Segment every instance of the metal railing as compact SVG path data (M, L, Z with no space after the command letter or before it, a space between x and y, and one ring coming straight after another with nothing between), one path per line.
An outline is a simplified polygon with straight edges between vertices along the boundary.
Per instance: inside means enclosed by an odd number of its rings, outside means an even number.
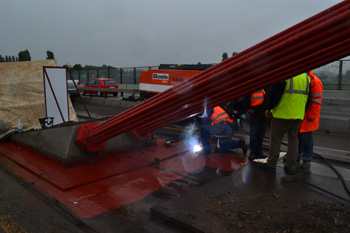
M139 84L140 78L140 72L143 70L153 69L157 69L159 67L157 66L145 66L143 67L133 67L119 68L97 69L91 69L81 70L77 71L73 70L71 72L74 77L74 79L78 79L81 84L85 84L85 83L89 82L90 79L95 78L109 78L113 79L119 84Z
M318 68L314 70L314 74L321 79L321 80L323 84L324 90L350 90L350 60L339 60Z
M74 78L79 80L80 84L84 84L88 82L91 78L111 78L115 80L118 84L139 84L140 80L140 72L143 70L153 69L157 69L159 66L145 66L141 67L133 67L119 68L97 69L91 69L76 71L72 70L72 74ZM350 60L339 60L313 70L314 74L320 78L323 84L325 90L350 90Z

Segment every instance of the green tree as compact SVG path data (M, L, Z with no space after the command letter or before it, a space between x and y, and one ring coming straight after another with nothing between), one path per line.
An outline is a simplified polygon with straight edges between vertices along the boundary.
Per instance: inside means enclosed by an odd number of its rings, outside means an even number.
M4 57L3 59L2 55L0 55L0 62L4 62Z
M46 60L52 59L56 59L54 57L54 53L51 51L47 51L47 56Z
M102 67L104 69L110 69L117 68L109 65L107 65L103 64ZM101 67L96 67L99 68Z
M82 70L83 66L82 68L81 64L75 64L73 67L74 70Z
M228 59L228 55L225 51L222 56L222 61L224 61L224 60Z
M15 56L12 56L12 62L15 62L16 61Z
M233 52L232 55L233 56L239 53L237 52Z
M9 62L9 58L6 54L5 58L5 62Z
M31 58L30 54L28 50L23 50L25 51L20 51L18 55L18 60L21 61L31 61Z

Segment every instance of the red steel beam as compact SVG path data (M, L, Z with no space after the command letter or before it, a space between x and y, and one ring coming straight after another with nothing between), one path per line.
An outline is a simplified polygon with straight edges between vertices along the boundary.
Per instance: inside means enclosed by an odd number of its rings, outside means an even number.
M155 117L159 117L163 119L167 117L172 120L182 117L180 109L188 103L201 101L206 95L213 96L218 92L224 92L228 86L238 85L244 87L244 93L240 91L239 96L257 89L258 87L244 82L251 80L271 85L277 82L282 78L270 78L262 81L260 76L264 73L270 72L283 66L290 66L293 70L293 61L309 55L345 40L350 37L349 24L350 1L343 1L335 6L312 17L258 44L207 70L202 72L191 78L188 81L157 95L157 98L153 98L99 125L88 126L86 124L79 127L76 139L76 143L82 148L86 148L86 152L93 152L103 149L106 140L113 137L136 128L140 128L140 132L144 133L149 130L159 126L159 122L152 121ZM231 98L238 95L235 88L231 88L233 92ZM162 125L166 123L169 124L175 121L167 121L162 120ZM194 108L198 113L199 103ZM344 56L349 55L348 49ZM292 76L282 77L285 79ZM280 73L275 74L277 77ZM172 116L175 111L176 115Z
M323 16L315 22L306 24L306 23L300 25L303 25L303 27L310 27L316 24L321 23L327 18L330 18L336 15L332 11L330 15L326 15L325 13L321 13L319 14ZM94 133L96 133L97 134L103 132L105 133L106 128L113 128L113 125L110 125L108 120L105 124L96 127L95 131L96 132L92 133L91 137L94 137ZM118 115L118 119L121 121L128 121L131 119L133 119L133 115L129 115L136 109L131 109L130 111L126 111L124 115ZM338 10L337 14L343 13L347 11L342 8L333 7ZM154 108L153 107L151 102L148 102L148 106L146 106L150 109ZM206 71L202 72L200 78L204 80L205 72ZM181 85L179 85L178 88L183 90L184 87ZM192 81L194 81L199 76L195 76ZM163 92L163 97L166 96L166 92ZM175 97L173 96L167 96L170 99ZM230 68L231 64L230 64L229 64L225 66ZM214 70L209 75L213 74L213 72L217 72L218 71ZM234 58L239 57L238 54L234 56ZM288 38L291 37L287 35L284 37ZM176 86L174 89L175 93L176 91ZM270 42L270 39L266 40ZM136 111L135 114L139 114ZM221 68L224 69L223 65ZM288 31L292 31L290 30L285 30ZM168 102L168 99L165 101ZM313 17L311 18L315 18L317 17ZM141 109L141 108L142 107L138 108ZM125 119L122 118L126 117L125 118ZM329 11L324 11L327 12ZM248 51L250 50L249 48Z
M266 49L279 42L279 40L284 40L294 35L295 31L301 31L306 30L314 26L338 15L348 11L349 10L345 7L348 6L345 2L342 2L314 16L313 16L306 20L268 39L224 61L216 66L215 67L219 68L219 67L223 69L231 66L230 62L233 61L236 63L240 62L243 59L251 56L250 52L257 53L258 51L262 51ZM200 78L204 78L205 74L212 75L216 72L213 66L212 68L202 72ZM131 114L134 109L131 109L117 116L120 120L125 115ZM104 130L102 125L96 129L96 133L97 132ZM165 95L171 91L169 89L161 94ZM141 106L147 103L149 106L150 102L146 102L139 104ZM107 123L103 126L110 127ZM195 76L192 81L199 77Z
M330 62L346 56L350 47L350 39L326 49L294 62L293 66L289 64L280 68L240 84L235 87L227 89L223 92L213 96L211 96L211 104L207 105L208 108L216 106L220 104L250 93L253 88L260 89L273 84L276 80L281 81L289 77L302 73L302 70L309 70L329 63ZM180 120L186 117L197 113L203 111L204 101L201 100L175 112L170 116L161 117L144 125L138 129L140 133L149 132L161 127L168 125L168 121L175 122ZM267 77L274 78L267 82L265 81ZM234 92L235 88L239 90L239 92ZM232 93L236 93L233 96Z
M175 105L170 101L174 99L179 93L192 90L199 86L205 86L210 84L208 83L213 83L215 80L218 81L218 78L221 78L220 82L223 81L222 79L225 75L232 74L235 70L236 67L232 66L229 69L221 71L209 77L209 79L202 78L199 82L193 83L193 86L189 85L185 86L181 85L174 87L174 91L173 95L163 96L156 99L161 99L163 109L166 109L165 105L175 108ZM239 63L239 66L247 67L254 62L254 63L261 62L266 57L270 58L269 54L273 54L281 51L285 46L291 45L298 40L293 37L287 40L286 44L281 43L275 46L278 48L273 47L264 52L247 59L246 64ZM328 21L323 24L327 26L327 30L322 32L321 38L324 40L326 34L332 35L336 29L331 26L337 25L338 21L342 20L344 18L338 17L331 20L331 22ZM315 33L316 29L312 29L305 32L301 34L301 39L299 40L299 44L296 44L297 48L288 48L293 53L293 49L298 50L298 47L307 46L307 37ZM150 103L144 108L137 108L142 112L144 112L154 115L144 109L146 108L152 111L155 106L161 104L158 102L153 102L155 103ZM106 128L111 128L115 132L113 128L107 123L97 127L95 133L97 134L103 131L106 136ZM131 119L135 119L134 116L127 116L127 120ZM123 121L122 116L119 116L119 122ZM324 27L318 27L317 30L322 30ZM146 120L144 114L142 119ZM203 76L201 73L196 76ZM179 102L178 105L182 105L182 102ZM345 25L340 25L337 29L341 27ZM308 44L313 44L316 40L311 43ZM189 82L193 81L191 78ZM93 132L91 136L93 138ZM194 95L193 91L191 94ZM117 123L116 121L112 124Z
M170 95L159 99L161 100L143 108L139 108L139 112L127 119L128 124L117 129L113 126L120 125L125 119L119 119L119 124L115 120L111 126L105 129L96 142L103 141L109 138L111 133L117 135L121 133L137 127L137 123L141 125L154 118L166 113L167 111L181 107L183 103L195 101L196 98L201 98L201 95L207 95L224 90L227 86L231 86L248 78L254 77L254 73L257 74L266 72L274 67L278 67L284 64L284 57L293 57L289 59L292 61L309 53L313 50L316 51L348 37L350 33L346 30L349 26L347 21L341 24L333 24L334 20L337 23L342 21L343 17L339 17L331 20L331 22L324 22L328 29L326 32L323 31L315 36L310 36L315 34L315 30L310 30L300 34L300 39L290 38L287 42L278 44L269 49L250 58L242 66L242 63L236 64L229 68L228 71L222 71L207 78L194 83L186 88L181 89L184 94L175 91L174 95ZM89 137L94 137L93 132ZM316 29L321 30L321 26ZM154 107L158 107L156 112ZM100 133L96 129L96 134ZM332 27L330 25L338 25Z

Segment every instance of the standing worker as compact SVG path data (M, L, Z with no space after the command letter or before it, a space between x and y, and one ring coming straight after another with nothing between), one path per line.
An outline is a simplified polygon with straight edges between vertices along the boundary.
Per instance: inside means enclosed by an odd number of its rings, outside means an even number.
M267 163L265 163L260 167L264 170L272 172L276 172L277 162L279 158L281 145L284 136L287 132L288 138L287 154L285 159L284 170L286 174L296 174L298 168L297 164L298 152L298 134L301 121L303 120L310 90L310 79L306 73L304 73L274 85L272 88L269 100L265 114L267 118L273 117L271 123L270 146L270 151L267 159Z
M202 155L207 155L211 154L211 150L210 135L213 135L218 138L217 145L219 149L225 150L239 148L243 149L243 154L246 154L247 150L247 147L243 139L237 140L232 140L234 132L230 125L233 123L233 119L228 115L222 107L218 106L213 109L210 109L205 112L206 116L202 116L202 123L200 126L200 136L203 149L196 153Z
M320 113L322 102L323 89L323 85L321 81L318 77L313 74L313 71L309 71L309 75L311 82L311 102L306 111L304 120L301 122L300 129L300 133L298 134L299 144L299 156L303 161L299 168L303 170L309 169L313 154L313 142L312 131L319 129L319 121Z
M253 93L248 97L249 108L247 112L250 116L250 141L249 145L250 151L248 158L249 160L260 159L266 158L267 156L263 154L262 147L263 141L266 131L269 119L265 117L265 112L269 94L270 92L270 88L264 88Z

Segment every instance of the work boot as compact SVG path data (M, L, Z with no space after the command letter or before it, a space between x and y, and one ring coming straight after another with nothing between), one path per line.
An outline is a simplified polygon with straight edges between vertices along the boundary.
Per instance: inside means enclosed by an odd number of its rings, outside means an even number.
M247 146L245 142L245 140L241 139L239 141L239 145L242 150L244 156L246 154L248 149Z
M269 172L276 173L276 168L274 167L269 166L267 163L259 163L258 167L260 168L258 169Z
M303 170L310 169L310 161L308 160L303 160L302 164L298 167Z
M285 166L284 167L284 172L289 175L293 175L298 174L298 170L297 169L293 170L289 169Z
M248 157L249 160L253 160L257 157L255 157L256 151L252 150L251 150Z
M264 159L268 157L265 155L264 154L262 151L263 150L258 150L255 154L255 158L258 159Z

